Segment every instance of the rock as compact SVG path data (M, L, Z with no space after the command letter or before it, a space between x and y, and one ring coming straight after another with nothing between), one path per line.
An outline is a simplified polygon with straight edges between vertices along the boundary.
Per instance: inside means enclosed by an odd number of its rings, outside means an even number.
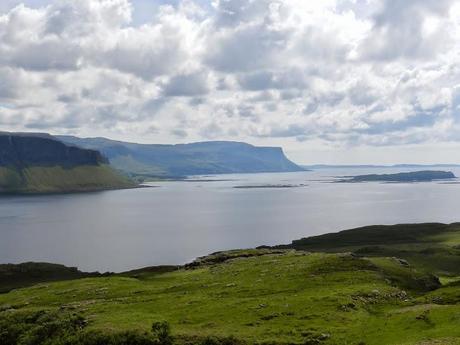
M317 338L320 340L325 340L330 338L332 336L328 333L323 333Z
M393 259L397 261L400 265L408 267L410 267L410 265L407 260L399 258L394 257Z

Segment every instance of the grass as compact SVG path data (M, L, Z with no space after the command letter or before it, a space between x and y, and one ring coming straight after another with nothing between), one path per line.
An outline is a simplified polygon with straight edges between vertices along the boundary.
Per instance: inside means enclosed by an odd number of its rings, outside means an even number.
M96 278L40 284L30 288L16 290L0 296L0 305L11 312L47 310L52 311L70 311L80 314L89 321L89 329L108 332L123 330L148 330L152 322L164 320L169 322L175 336L181 339L193 339L214 336L222 337L233 336L251 343L303 343L317 339L326 344L400 344L402 340L411 345L435 337L442 338L446 335L460 337L460 330L455 320L460 314L460 306L447 304L433 308L423 300L417 300L421 295L418 289L408 290L405 283L400 286L389 281L388 277L399 277L393 281L415 281L421 275L391 259L373 260L338 254L308 254L296 252L277 254L231 259L223 263L191 269L183 269L166 273L149 273L134 277L116 277ZM430 322L420 321L416 318L425 312L428 307Z
M208 338L233 339L228 343L267 344L338 344L397 345L460 344L460 285L453 269L439 281L427 268L403 259L384 255L358 255L351 253L316 252L288 249L269 249L265 248L217 253L199 259L185 267L168 266L142 269L112 276L43 283L0 295L0 320L23 313L30 315L42 311L51 315L77 315L84 320L85 331L107 334L129 331L148 332L153 324L165 321L170 325L175 344L197 344ZM430 226L421 226L417 236L416 226L409 226L412 240L406 235L394 239L395 246L403 246L401 238L412 241L408 247L415 251L426 250L430 243L436 248L455 249L457 225L447 226L433 225L436 231L429 230ZM362 238L364 249L371 241L376 228L371 228L369 235ZM357 241L349 239L346 247L359 251ZM438 255L436 250L426 254L426 262L433 255Z
M19 171L11 168L0 167L0 192L13 193L47 193L76 192L133 187L134 185L130 180L122 176L115 171L108 165L87 165L70 168L66 168L58 166L48 167L28 167Z
M297 240L288 245L278 247L312 251L341 252L353 252L359 255L366 256L393 257L403 258L418 269L441 276L460 276L460 224L424 223L426 224L403 224L388 226L371 226Z

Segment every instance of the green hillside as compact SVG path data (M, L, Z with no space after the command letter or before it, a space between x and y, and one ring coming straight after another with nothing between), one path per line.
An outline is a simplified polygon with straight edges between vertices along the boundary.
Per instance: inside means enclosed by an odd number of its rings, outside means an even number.
M88 165L69 168L64 168L59 166L49 167L28 167L19 171L11 168L0 167L0 193L48 193L71 192L79 192L134 187L133 183L113 170L109 165L102 165L92 166Z
M0 193L45 193L78 192L133 187L134 183L111 168L108 161L98 151L78 148L78 147L66 145L53 137L45 134L21 133L2 133L0 135Z
M359 255L377 257L385 256L402 258L410 262L421 270L434 273L441 276L460 276L460 223L447 224L435 223L427 223L425 224L409 224L370 226L328 234L296 240L289 245L279 247L320 252L353 252Z
M351 253L325 253L329 249L323 242L322 252L287 249L263 249L241 250L212 254L183 267L148 268L111 276L40 284L0 295L0 343L5 344L222 344L353 344L397 345L460 344L460 276L457 269L460 264L460 256L452 256L458 264L438 277L420 260L411 261L392 256L362 255ZM400 233L396 246L412 237L423 243L427 262L436 260L438 251L426 249L440 247L457 250L459 233L457 225L426 224L409 226L409 232L404 235L404 226L388 227L389 233ZM363 248L367 248L369 238L383 238L378 227L356 230L362 237ZM360 244L356 237L352 241L353 251L359 251Z

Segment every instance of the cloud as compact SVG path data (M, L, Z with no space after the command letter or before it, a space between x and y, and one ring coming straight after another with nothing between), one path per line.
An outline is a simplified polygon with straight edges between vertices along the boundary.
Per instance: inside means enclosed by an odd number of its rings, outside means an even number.
M176 137L180 138L184 138L187 137L188 134L186 130L181 129L177 128L179 129L175 129L171 130L171 134L175 136Z
M381 10L374 16L374 26L361 46L363 56L366 58L381 60L390 60L401 57L411 59L425 59L433 56L440 52L443 48L447 48L450 42L450 29L445 20L449 15L449 11L453 3L453 0L424 0L400 1L384 0L381 6Z
M204 72L195 72L195 73L184 75L175 75L165 84L163 88L163 92L165 96L196 96L203 95L209 92L209 77L208 73Z
M460 50L460 5L454 0L394 1L386 0L333 0L315 1L293 0L177 0L173 1L111 0L54 1L36 0L8 1L0 5L0 125L6 130L36 130L87 135L102 135L149 142L173 142L187 140L220 139L241 140L265 144L280 143L299 151L317 147L361 145L370 146L457 142L460 117L460 69L457 64Z
M238 81L243 89L252 90L279 89L304 89L308 87L309 80L309 76L301 70L294 69L292 70L272 71L266 70L253 73L247 73L238 77Z

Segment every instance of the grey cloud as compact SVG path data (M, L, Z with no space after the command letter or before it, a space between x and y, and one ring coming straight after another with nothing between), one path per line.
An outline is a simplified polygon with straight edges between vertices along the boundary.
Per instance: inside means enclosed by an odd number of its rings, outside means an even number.
M327 105L331 107L335 107L336 106L342 102L346 96L346 94L338 91L332 90L331 92L327 93L323 93L319 99L321 104Z
M199 132L202 136L209 139L213 139L218 138L223 134L224 134L224 129L219 124L214 121L213 121L200 129Z
M280 89L304 89L308 87L308 77L302 71L297 70L277 71L261 71L253 73L242 74L238 79L240 84L244 89L251 90Z
M49 35L44 31L48 18L48 12L44 10L32 10L28 9L23 6L19 6L3 17L3 21L0 21L0 64L30 70L44 71L51 70L63 70L76 69L80 60L81 55L81 51L78 45L73 43L70 38L63 40L59 37L55 35Z
M127 37L121 38L120 42L113 48L102 54L95 52L94 58L98 64L107 66L124 72L131 73L144 79L151 79L156 76L167 74L173 72L178 65L187 60L187 52L181 47L179 39L176 40L172 39L168 42L164 42L163 46L158 47L153 39L147 33L144 38L144 42L140 42L134 37L131 38ZM163 38L157 37L161 40Z
M437 30L428 36L424 36L423 31L424 20L428 14L437 16L441 19L447 15L449 9L454 2L451 0L418 0L404 1L384 0L381 11L374 18L374 28L366 40L364 40L361 46L361 56L368 59L387 60L391 60L400 57L416 59L433 57L439 50L439 48L447 42L449 37L443 25Z
M412 128L429 127L433 126L437 122L438 118L434 114L421 113L417 113L400 121L388 121L380 122L376 123L368 122L369 127L365 129L359 129L356 131L371 134L388 134L394 132L403 132L408 129Z
M165 107L168 102L168 98L154 98L156 99L151 99L144 101L144 102L141 106L141 112L147 116L151 116L154 115L159 112Z
M226 72L249 71L256 70L270 66L276 63L279 57L277 55L286 48L289 33L281 31L273 30L265 24L254 24L239 28L230 34L226 33L216 37L210 42L209 51L204 60L212 67L218 70Z
M378 99L378 94L374 91L372 87L366 83L362 82L358 82L348 90L348 96L353 104L359 106L368 106L377 101Z
M287 90L282 90L281 94L280 95L282 100L289 100L296 99L302 97L302 91L300 90L291 89Z
M79 19L74 7L67 5L69 4L65 4L57 7L52 10L46 23L45 29L45 33L59 35L63 34L68 27L74 24Z
M261 134L257 134L257 136L264 137L273 137L284 138L295 137L304 138L309 135L309 130L304 126L297 124L290 124L285 127L275 126L275 125L270 128L269 131Z
M375 15L375 22L377 26L385 26L391 23L398 25L405 24L400 20L404 18L406 19L411 15L419 15L425 12L440 15L446 15L454 1L452 0L417 0L405 1L383 0L383 3L381 11Z
M344 63L347 59L347 56L351 50L352 47L346 42L341 42L337 37L337 33L333 31L327 31L321 27L306 27L300 34L301 39L296 42L295 50L305 58L310 61L319 61L323 64L327 61L336 61Z
M56 2L45 8L34 10L19 6L3 18L7 19L0 23L0 64L19 67L28 70L44 71L51 70L74 70L84 66L101 66L133 74L141 78L148 79L175 71L190 58L189 49L186 45L185 33L180 26L179 19L174 25L161 17L157 18L155 23L140 28L124 27L130 16L130 5L128 0L96 2L89 0L82 0L77 2Z
M204 72L196 72L196 73L184 75L179 75L172 77L169 81L163 88L163 92L165 96L195 96L207 94L210 90L209 88L208 73Z
M256 115L254 106L245 104L242 104L238 106L238 113L241 117L250 118L254 118L258 117Z
M62 94L57 97L57 100L62 103L74 103L78 101L80 99L78 94Z
M201 105L206 104L206 99L202 97L194 97L190 99L189 104L191 106L195 107Z
M183 129L174 129L172 130L171 131L171 135L172 133L175 137L184 138L188 136L188 135L187 131Z
M9 69L0 69L0 99L11 99L15 98L18 94L18 87L19 87L18 83L17 74L15 74L13 70Z
M319 104L318 100L314 98L309 98L303 109L303 114L305 115L309 115L314 113L318 109L319 105Z
M248 101L257 103L258 102L266 102L275 100L277 98L274 94L273 92L266 90L258 92L257 93L257 94L253 96L248 98Z
M455 88L454 89L452 95L452 113L455 119L460 122L460 86L459 86Z
M278 108L279 108L277 103L273 102L269 102L265 104L264 107L265 110L270 112L274 112L278 110Z
M249 22L255 19L260 20L262 16L266 15L269 10L271 1L261 0L256 1L240 0L218 0L216 3L216 24L219 26L228 26L233 27L240 24Z
M7 55L8 61L3 61L11 66L15 66L26 69L39 71L56 70L74 70L78 68L80 57L80 49L76 46L70 44L66 44L53 40L46 40L40 43L32 43L18 49L12 53Z
M273 74L268 71L263 71L241 76L238 78L240 84L244 89L251 90L261 90L273 88Z

